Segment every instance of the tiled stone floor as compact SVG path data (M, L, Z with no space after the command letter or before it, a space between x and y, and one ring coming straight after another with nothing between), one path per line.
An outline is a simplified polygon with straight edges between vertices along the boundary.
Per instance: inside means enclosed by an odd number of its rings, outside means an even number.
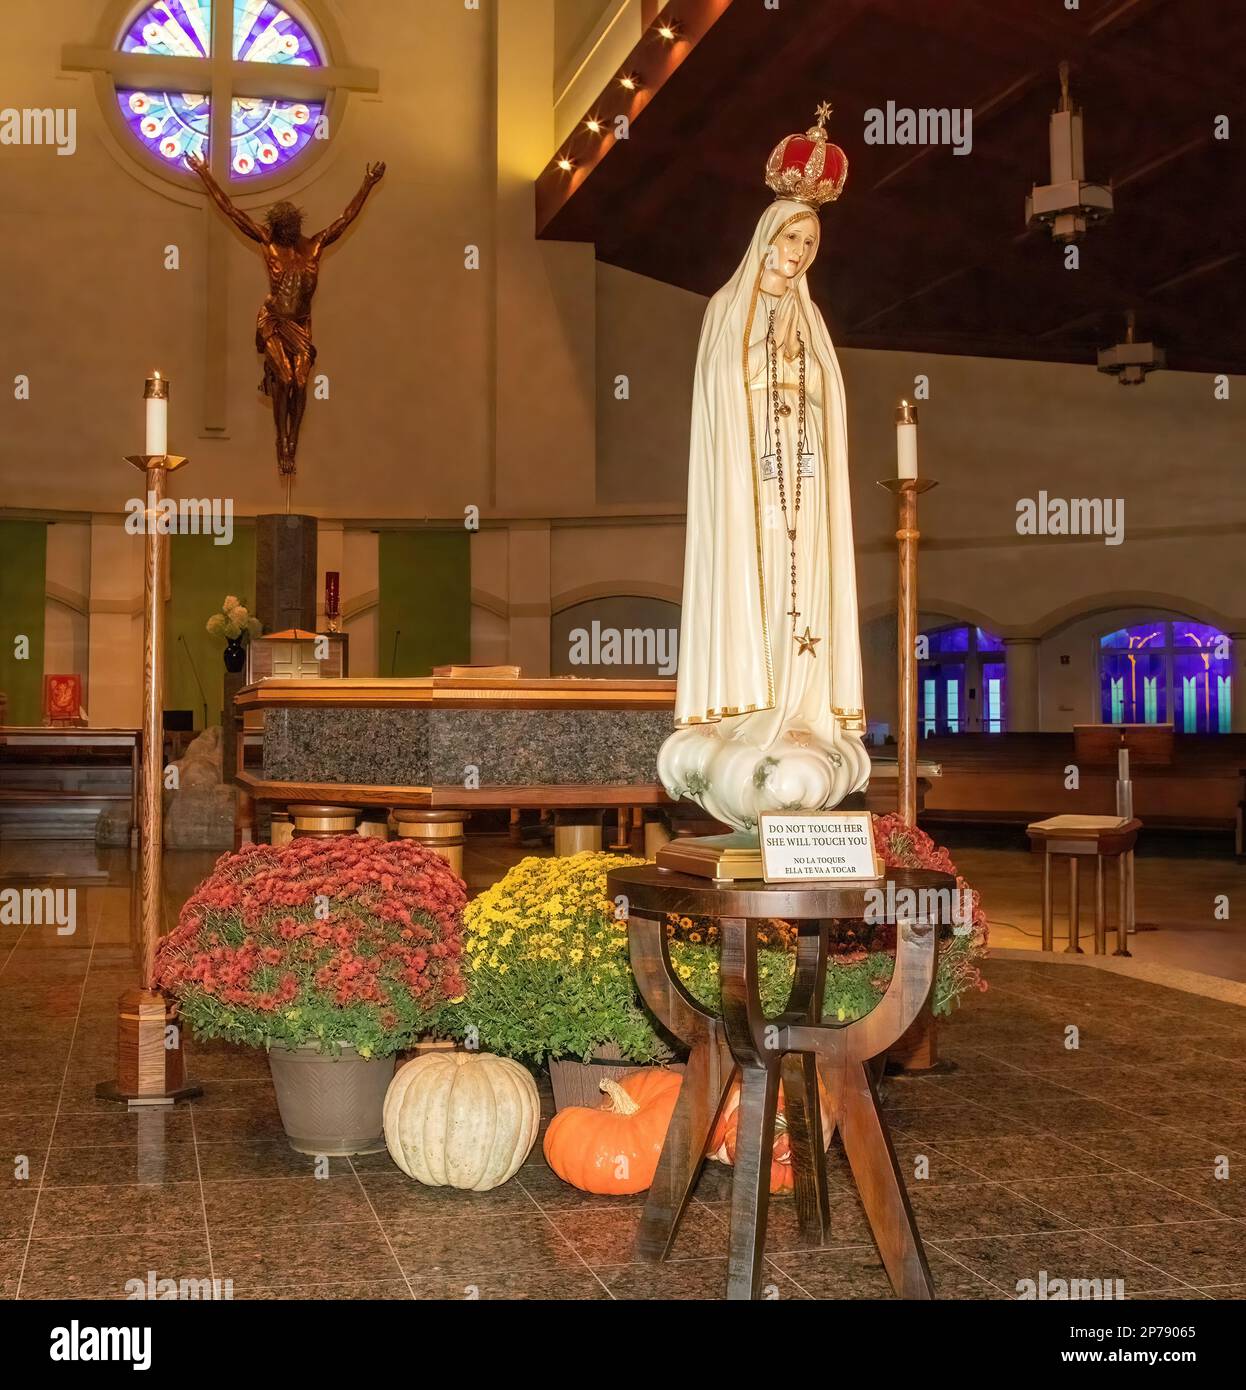
M724 1291L730 1173L709 1164L669 1264L654 1267L630 1259L640 1199L596 1199L561 1184L536 1149L516 1179L490 1194L474 1195L418 1187L384 1156L332 1161L323 1179L284 1142L263 1056L221 1045L190 1046L190 1071L205 1084L204 1098L173 1110L132 1114L94 1098L94 1083L112 1074L114 999L129 984L129 872L115 855L78 892L78 930L63 937L48 928L0 927L0 1294L8 1298L123 1297L127 1279L182 1276L230 1279L236 1298L716 1298ZM886 1082L885 1104L940 1298L1010 1298L1025 1278L1121 1278L1132 1297L1237 1298L1246 1288L1246 1009L1084 967L1033 960L988 962L989 993L974 997L941 1032L941 1051L958 1065L950 1074ZM789 1200L772 1203L766 1277L777 1297L880 1298L891 1296L841 1154L829 1154L834 1206L831 1237L822 1249L805 1248ZM5 883L42 858L44 881L67 864L64 848L6 846L0 864ZM212 856L169 856L169 907L173 911Z

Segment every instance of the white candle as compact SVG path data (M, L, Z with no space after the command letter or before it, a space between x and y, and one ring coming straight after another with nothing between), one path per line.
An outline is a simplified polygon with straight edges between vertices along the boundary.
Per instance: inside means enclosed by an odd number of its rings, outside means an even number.
M902 479L916 479L918 475L917 440L917 409L904 400L897 409L896 416L898 477Z
M146 451L147 456L162 456L168 453L167 423L168 419L168 382L157 372L145 383Z

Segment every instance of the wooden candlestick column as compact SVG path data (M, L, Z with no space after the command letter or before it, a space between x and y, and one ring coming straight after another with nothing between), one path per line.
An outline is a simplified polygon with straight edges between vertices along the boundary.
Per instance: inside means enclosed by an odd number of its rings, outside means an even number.
M898 813L905 824L916 827L918 811L916 762L918 679L917 645L918 631L918 496L937 485L935 479L904 477L884 480L879 485L896 494L898 506L897 546L898 550L898 682L897 751ZM927 1001L911 1026L888 1051L888 1062L908 1072L929 1071L938 1066L936 1027L931 1005Z
M185 1085L181 1031L174 1004L153 986L154 961L162 924L163 876L163 724L165 619L164 602L168 571L169 539L157 529L168 474L186 464L186 458L165 453L128 456L126 461L143 472L145 479L145 576L142 753L139 804L139 894L137 906L137 951L142 987L124 992L118 1001L118 1067L116 1080L98 1083L96 1095L137 1105L169 1104L201 1094L201 1088ZM146 381L145 400L167 398L169 381L157 377Z

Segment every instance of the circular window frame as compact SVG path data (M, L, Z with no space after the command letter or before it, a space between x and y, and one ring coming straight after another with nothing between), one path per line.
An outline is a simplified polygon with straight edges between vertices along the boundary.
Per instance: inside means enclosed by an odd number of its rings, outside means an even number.
M98 68L91 74L106 136L106 146L126 171L152 191L189 205L201 204L204 185L191 170L161 158L137 139L121 112L114 73ZM350 91L338 86L325 96L323 112L331 135L326 139L312 139L298 157L279 170L243 179L230 178L225 189L243 207L254 198L268 204L277 190L294 194L319 175L321 161L335 155L350 104ZM324 67L350 67L344 53L340 32L332 19L315 0L279 0L308 32L324 57ZM94 46L118 54L120 41L138 14L150 4L150 0L110 0L95 31ZM230 5L233 0L213 0Z

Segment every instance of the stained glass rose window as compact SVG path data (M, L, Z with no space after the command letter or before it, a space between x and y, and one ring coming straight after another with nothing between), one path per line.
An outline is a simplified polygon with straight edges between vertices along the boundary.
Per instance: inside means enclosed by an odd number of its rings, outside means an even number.
M135 138L160 157L176 165L191 153L211 162L213 68L214 4L232 5L232 62L253 63L272 70L244 83L235 76L230 101L230 178L244 181L282 168L297 158L315 134L325 111L323 101L281 96L281 66L321 67L326 57L306 25L275 0L157 0L136 12L117 45L122 52L152 56L153 81L141 87L118 88L116 95L122 117ZM240 87L250 88L254 94L241 94Z

